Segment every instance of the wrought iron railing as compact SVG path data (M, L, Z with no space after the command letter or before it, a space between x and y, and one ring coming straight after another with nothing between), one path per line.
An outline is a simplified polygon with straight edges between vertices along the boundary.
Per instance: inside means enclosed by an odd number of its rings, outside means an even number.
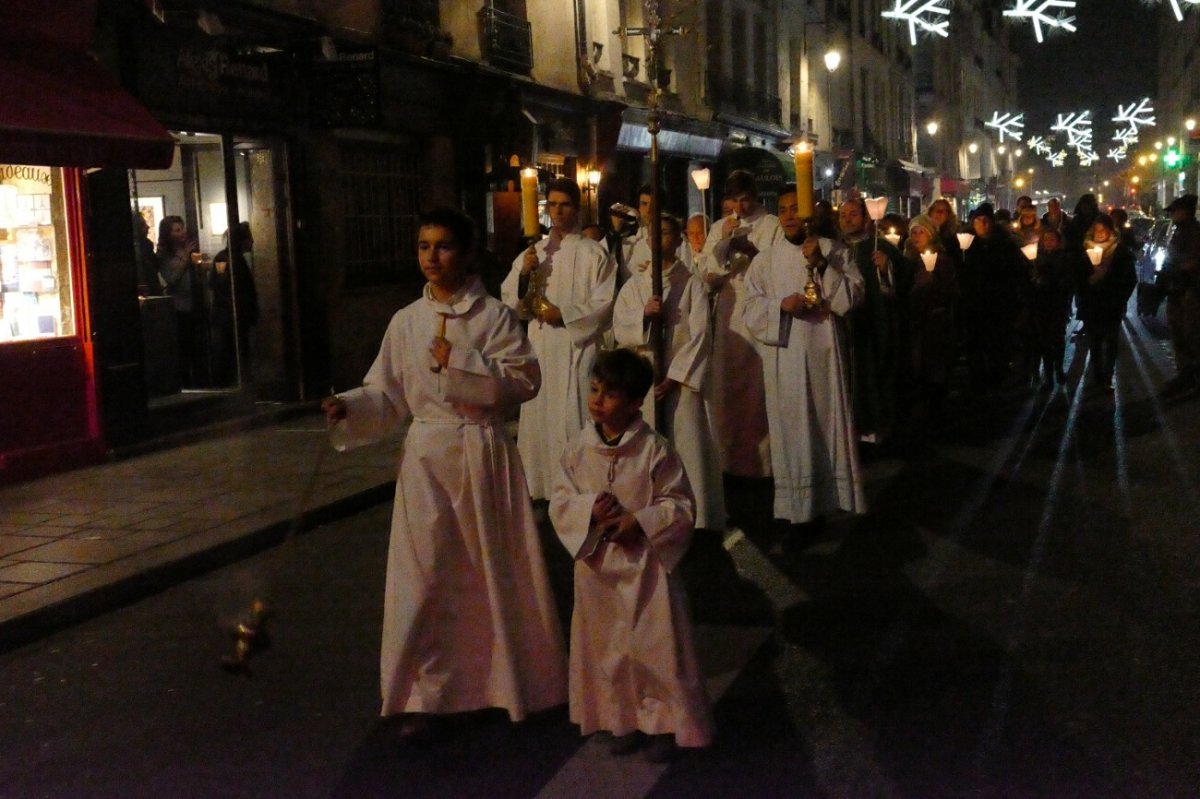
M490 64L514 72L528 74L532 69L532 42L531 23L522 17L501 11L488 4L484 6L480 11L484 45L484 56Z

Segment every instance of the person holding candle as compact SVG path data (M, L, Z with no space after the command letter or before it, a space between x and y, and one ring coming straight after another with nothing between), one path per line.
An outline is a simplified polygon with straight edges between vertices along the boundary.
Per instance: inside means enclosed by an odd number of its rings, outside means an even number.
M388 326L380 350L361 387L322 401L334 447L342 450L374 442L407 426L399 463L387 568L381 662L382 715L400 715L399 735L405 738L426 738L441 715L494 707L505 709L513 721L567 701L566 657L561 632L519 456L504 424L513 407L537 395L541 381L538 362L513 310L487 295L473 268L473 223L461 212L445 208L421 216L418 227L418 262L427 281L421 298L398 311Z
M745 326L759 346L763 361L774 488L774 516L794 526L785 542L806 543L827 514L838 509L859 514L866 511L849 390L849 370L844 327L844 316L864 299L863 278L844 245L833 239L818 237L815 233L780 239L753 259L746 276ZM795 203L794 194L780 194L781 208Z
M917 413L917 417L934 424L940 419L947 390L948 380L956 356L954 314L958 291L955 261L945 250L937 225L928 215L919 215L911 220L904 255L914 280L908 297L908 315L910 326L910 343L908 352L916 405L924 413Z
M1091 231L1084 243L1085 251L1091 251L1089 259L1081 264L1077 287L1078 311L1086 332L1092 385L1100 391L1111 391L1117 355L1121 323L1124 317L1127 303L1137 284L1135 255L1121 243L1115 224L1108 214L1099 214L1095 218Z
M865 199L856 197L844 201L838 209L839 233L863 279L865 292L862 304L848 314L851 355L851 394L854 408L856 428L865 442L882 443L894 428L897 412L897 395L901 346L899 339L901 314L908 312L898 299L911 283L911 276L899 250L884 239L874 237Z
M996 389L1009 375L1014 326L1018 315L1022 281L1028 279L1028 260L1021 254L1010 233L996 223L992 204L984 202L970 216L975 237L963 257L962 267L959 272L960 300L970 384L974 390Z
M1038 389L1049 388L1052 379L1061 388L1065 383L1064 365L1066 326L1069 319L1075 279L1081 265L1078 253L1069 252L1063 247L1063 235L1054 228L1043 228L1037 256L1033 266L1029 302L1029 318L1026 371L1031 381Z
M713 294L713 407L724 472L740 477L765 477L770 475L772 462L763 384L762 359L757 346L744 325L745 273L751 259L783 238L778 218L760 205L754 176L746 170L734 170L726 179L724 193L732 201L733 213L715 222L710 229L702 254L705 270L703 280Z
M528 328L528 336L541 367L542 388L537 397L521 406L517 440L533 500L547 499L552 486L554 465L567 440L577 432L587 418L587 396L589 376L604 332L609 328L615 291L615 264L602 245L579 234L578 217L581 195L577 182L562 177L547 183L546 205L551 221L550 233L516 258L500 290L503 301L515 310L528 291L535 269L544 299Z

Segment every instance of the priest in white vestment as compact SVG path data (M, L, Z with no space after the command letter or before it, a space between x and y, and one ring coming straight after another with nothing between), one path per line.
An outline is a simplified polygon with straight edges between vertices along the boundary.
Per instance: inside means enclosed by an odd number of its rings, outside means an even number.
M662 218L663 268L663 296L655 302L650 267L639 269L621 288L614 308L613 329L617 345L645 354L653 360L653 346L650 340L650 316L661 315L666 343L664 381L655 391L663 395L663 420L657 419L654 398L645 403L644 412L650 424L669 438L682 460L696 499L696 528L725 531L726 519L720 455L713 426L706 383L709 379L709 316L708 293L703 283L679 260L672 256L681 238L679 220L666 216Z
M540 381L538 363L513 311L486 294L479 278L464 272L472 237L471 221L457 211L442 210L423 216L419 229L419 259L427 280L424 296L397 312L390 322L377 357L360 387L321 403L332 424L331 439L340 450L377 441L409 424L400 458L388 557L381 662L382 715L411 714L401 733L419 734L431 715L503 707L514 721L566 701L566 656L520 459L504 423L512 408L536 395Z
M647 756L656 762L674 747L707 747L713 736L711 709L696 659L684 587L674 571L689 546L693 530L693 498L682 464L669 442L642 420L637 409L654 376L647 363L626 349L603 353L592 384L593 420L569 443L562 456L550 507L550 516L565 547L576 559L570 654L570 716L585 735L604 730L617 736L613 753L626 753L631 747L616 748L637 733L652 736ZM644 369L641 386L630 389L628 375ZM666 743L667 751L654 752L656 745Z
M559 179L547 184L547 207L552 223L550 234L514 260L512 269L502 286L502 300L514 310L519 307L534 269L543 286L547 307L529 322L527 333L541 367L542 387L537 397L521 406L517 440L533 500L549 498L555 466L567 440L574 435L587 419L586 401L589 375L605 331L610 327L615 288L615 265L602 245L577 233L580 189L574 181Z
M857 452L857 441L848 387L848 359L843 316L864 299L863 279L844 246L832 240L814 237L794 242L785 237L755 257L746 274L745 325L762 352L771 445L775 517L798 525L811 522L836 509L862 514L866 509ZM816 305L807 304L804 292L811 273L821 298ZM789 197L780 195L781 209ZM794 208L794 189L790 200Z
M705 269L704 279L715 296L712 310L714 328L711 396L723 468L729 474L744 477L765 477L771 474L770 438L766 412L762 357L756 342L743 323L746 255L766 250L782 237L779 220L759 205L754 177L747 172L738 170L731 173L725 184L726 197L733 200L734 213L715 222L710 229L700 261Z

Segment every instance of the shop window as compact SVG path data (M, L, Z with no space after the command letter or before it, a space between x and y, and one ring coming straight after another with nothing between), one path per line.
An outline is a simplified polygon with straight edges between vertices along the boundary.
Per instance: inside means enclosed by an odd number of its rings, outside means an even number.
M356 142L342 144L340 152L341 182L345 206L346 287L351 289L421 280L420 272L415 253L419 206L419 167L417 155L412 149Z
M72 336L75 332L73 290L69 260L62 169L45 166L0 165L0 342L20 341Z

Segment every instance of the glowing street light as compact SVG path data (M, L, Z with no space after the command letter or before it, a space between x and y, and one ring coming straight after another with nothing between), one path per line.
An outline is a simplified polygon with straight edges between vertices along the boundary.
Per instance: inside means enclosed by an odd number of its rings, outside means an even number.
M935 120L930 120L926 125L926 130L929 135L932 136L936 135L939 129L939 123Z
M828 71L832 73L837 70L841 62L841 53L835 49L831 49L824 54L824 63Z
M971 142L968 146L968 151L972 154L977 153L979 148L977 143Z

